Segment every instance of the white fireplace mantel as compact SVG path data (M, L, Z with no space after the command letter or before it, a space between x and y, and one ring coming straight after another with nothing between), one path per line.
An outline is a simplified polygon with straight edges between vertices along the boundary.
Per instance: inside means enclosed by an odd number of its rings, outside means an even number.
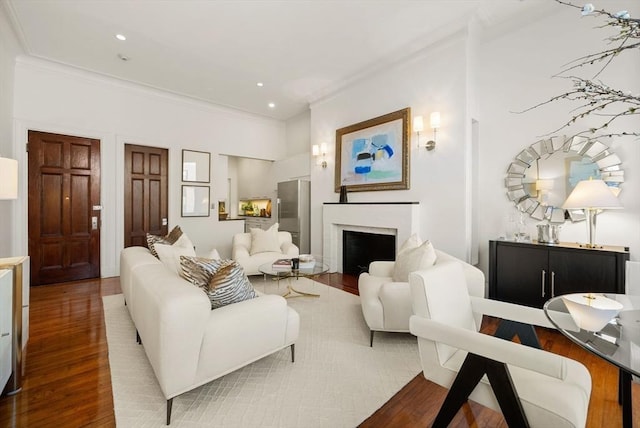
M323 204L323 260L329 267L331 272L342 272L342 231L347 230L392 235L396 236L396 248L414 233L420 234L419 225L419 214L420 206L418 202L394 203L383 202L381 203L348 203L344 204L328 203Z

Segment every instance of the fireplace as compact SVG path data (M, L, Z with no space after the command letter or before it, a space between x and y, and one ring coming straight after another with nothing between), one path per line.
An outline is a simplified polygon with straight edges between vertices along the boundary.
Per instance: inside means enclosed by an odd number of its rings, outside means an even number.
M362 232L374 234L389 235L394 242L394 256L392 260L395 259L395 248L414 233L420 234L420 205L416 202L393 202L363 203L356 202L347 204L331 203L323 203L323 261L329 266L330 272L342 272L343 264L343 231L349 231Z
M369 264L373 261L391 261L395 260L396 248L395 236L391 235L363 232L344 230L342 238L343 244L342 273L358 276L361 272L368 272Z

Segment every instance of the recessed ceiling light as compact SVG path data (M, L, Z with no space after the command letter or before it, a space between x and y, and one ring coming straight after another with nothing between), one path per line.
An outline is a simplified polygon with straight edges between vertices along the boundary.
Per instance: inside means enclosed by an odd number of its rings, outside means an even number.
M264 86L263 82L257 82L257 86L259 87L263 87Z
M130 60L130 57L127 56L123 54L118 54L118 58L125 62Z
M121 34L116 34L115 36L118 40L123 41L125 41L127 39L126 36L125 36Z
M270 108L275 108L275 103L271 102L268 104L269 109Z

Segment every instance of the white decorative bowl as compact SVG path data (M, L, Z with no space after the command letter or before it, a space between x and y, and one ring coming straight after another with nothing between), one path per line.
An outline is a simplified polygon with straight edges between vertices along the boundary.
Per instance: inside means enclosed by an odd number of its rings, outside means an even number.
M590 293L578 293L561 296L569 312L573 319L579 327L585 330L596 332L600 331L607 324L623 309L623 305L619 302L608 298L602 295Z

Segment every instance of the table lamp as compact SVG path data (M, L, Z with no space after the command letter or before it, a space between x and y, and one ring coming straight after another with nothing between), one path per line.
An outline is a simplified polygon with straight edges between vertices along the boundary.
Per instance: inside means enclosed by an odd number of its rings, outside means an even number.
M18 164L17 160L0 157L0 200L8 200L17 199L18 189Z
M590 179L581 181L578 183L562 206L563 209L584 209L586 216L589 241L585 246L589 248L596 248L595 240L596 230L596 220L597 210L602 209L622 209L622 204L603 180L596 180Z

